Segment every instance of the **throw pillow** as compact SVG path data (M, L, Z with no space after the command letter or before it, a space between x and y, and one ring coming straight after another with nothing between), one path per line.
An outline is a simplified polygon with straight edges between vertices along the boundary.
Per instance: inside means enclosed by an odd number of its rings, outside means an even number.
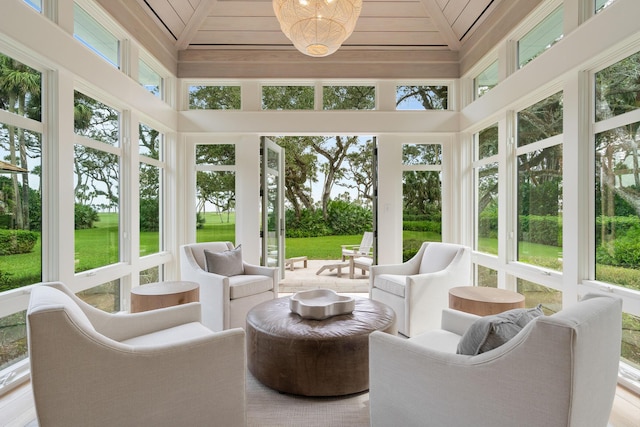
M539 316L543 315L540 304L537 307L528 309L514 309L495 315L482 317L473 323L465 333L458 345L457 354L472 355L476 355L491 350L500 346L508 341L520 332L530 321Z
M239 245L235 248L221 252L215 252L208 250L204 250L205 262L205 268L208 272L226 276L232 276L244 274L241 245Z

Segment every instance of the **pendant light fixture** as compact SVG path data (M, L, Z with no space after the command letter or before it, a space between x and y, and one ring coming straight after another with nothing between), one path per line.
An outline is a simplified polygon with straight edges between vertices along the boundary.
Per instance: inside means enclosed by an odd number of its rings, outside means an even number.
M313 57L323 57L331 54L338 50L342 44L353 32L362 7L362 0L273 0L273 7L277 18L280 23L283 32L300 52Z

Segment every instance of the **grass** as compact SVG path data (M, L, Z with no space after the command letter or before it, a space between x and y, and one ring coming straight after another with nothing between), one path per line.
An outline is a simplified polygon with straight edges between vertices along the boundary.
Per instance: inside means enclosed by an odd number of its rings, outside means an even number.
M2 279L0 282L0 291L12 289L18 287L27 285L41 281L41 259L42 245L41 238L39 237L31 253L5 256L0 256L0 272L2 275Z

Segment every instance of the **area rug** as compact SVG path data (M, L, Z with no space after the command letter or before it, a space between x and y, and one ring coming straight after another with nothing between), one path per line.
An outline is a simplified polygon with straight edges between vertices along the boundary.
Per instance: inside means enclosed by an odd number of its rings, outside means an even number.
M249 427L297 427L301 426L310 427L364 427L369 426L369 396L368 392L339 397L306 397L280 393L263 385L247 372L247 419Z

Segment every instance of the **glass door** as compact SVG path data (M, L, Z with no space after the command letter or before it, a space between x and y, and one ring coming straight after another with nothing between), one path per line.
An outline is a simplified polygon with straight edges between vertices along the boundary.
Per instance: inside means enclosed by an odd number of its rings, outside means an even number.
M261 220L262 264L267 266L278 267L280 271L280 277L284 278L284 243L285 233L284 210L284 149L266 137L261 137L261 197L262 209Z

